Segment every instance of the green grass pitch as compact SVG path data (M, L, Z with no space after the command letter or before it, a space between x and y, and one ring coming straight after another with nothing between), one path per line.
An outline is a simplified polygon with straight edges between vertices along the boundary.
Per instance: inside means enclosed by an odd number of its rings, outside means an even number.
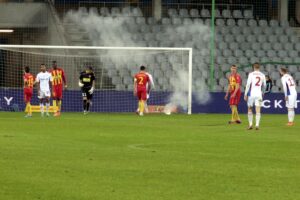
M59 118L40 118L37 113L32 119L23 118L23 113L5 113L1 112L0 120L0 200L7 200L112 200L200 200L231 200L235 199L250 200L263 200L300 199L300 120L296 118L296 127L286 127L287 115L262 115L261 131L247 131L246 115L242 115L243 125L227 125L228 115L203 114L199 115L150 115L141 117L131 114L92 114L84 116L80 113L65 113Z

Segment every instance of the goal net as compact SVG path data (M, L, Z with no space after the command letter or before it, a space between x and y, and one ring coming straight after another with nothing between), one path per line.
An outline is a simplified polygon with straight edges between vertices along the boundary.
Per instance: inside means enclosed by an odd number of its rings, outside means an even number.
M192 97L192 48L162 48L144 47L140 48L130 47L100 47L56 46L8 45L0 45L0 92L1 100L0 109L8 111L22 111L25 106L23 102L23 70L25 66L29 66L33 75L36 75L40 70L40 65L44 63L49 71L52 67L52 61L56 61L58 66L64 70L66 76L68 88L63 91L62 111L67 112L78 112L82 111L82 102L81 91L78 83L80 72L84 70L86 66L92 66L96 78L96 87L93 96L91 112L134 112L137 108L137 99L133 94L133 80L134 74L138 73L141 65L145 66L147 71L153 76L155 87L150 93L150 96L147 102L149 112L155 113L170 110L176 112L191 113ZM32 105L38 105L37 90L37 86L35 86L34 94L32 100Z

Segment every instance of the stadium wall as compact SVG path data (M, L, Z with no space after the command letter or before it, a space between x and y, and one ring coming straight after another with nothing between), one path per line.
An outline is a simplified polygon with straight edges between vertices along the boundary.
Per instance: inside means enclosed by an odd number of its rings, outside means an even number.
M136 99L130 91L96 91L94 94L92 110L94 112L135 112L137 105ZM20 111L24 110L23 95L23 89L0 89L0 110L5 111ZM193 113L229 113L230 111L228 104L224 99L224 95L223 91L218 93L211 93L211 100L205 105L198 104L194 97L193 106ZM267 94L263 102L263 113L278 114L286 113L286 110L282 93L274 93L270 94ZM68 112L78 112L82 111L82 107L81 94L79 90L68 90L64 92L63 107L63 111ZM151 95L154 100L158 94L161 100L160 102L154 101L160 105L164 105L168 102L169 92L154 92ZM239 107L240 113L247 113L247 105L241 98L241 103ZM32 103L34 105L38 105L37 92L35 91ZM296 108L296 113L300 114L300 109ZM152 105L151 98L147 104ZM300 104L299 100L297 104Z

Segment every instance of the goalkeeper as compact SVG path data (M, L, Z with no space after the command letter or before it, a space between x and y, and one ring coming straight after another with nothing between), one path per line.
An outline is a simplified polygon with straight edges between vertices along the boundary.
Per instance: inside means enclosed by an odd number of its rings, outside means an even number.
M81 87L82 94L83 100L83 106L84 114L86 114L89 112L92 98L95 87L95 76L92 67L88 66L87 66L85 71L81 72L79 79L79 87Z

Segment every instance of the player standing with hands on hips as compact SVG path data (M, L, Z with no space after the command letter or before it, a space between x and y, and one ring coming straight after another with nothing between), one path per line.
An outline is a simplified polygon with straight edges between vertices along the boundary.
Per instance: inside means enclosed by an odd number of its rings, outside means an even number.
M265 90L266 86L266 82L265 75L261 72L260 71L260 65L256 62L253 66L254 71L250 73L249 72L244 98L246 102L247 100L248 110L248 117L249 125L248 130L254 129L253 128L253 113L252 109L255 104L256 116L256 130L259 130L259 127L261 115L261 109L263 98L263 91Z
M53 79L52 86L52 92L53 102L53 106L57 106L58 109L54 115L55 117L60 116L61 110L63 87L67 88L66 80L64 70L58 67L56 61L52 61L52 70L50 71Z
M95 87L95 76L93 70L91 66L87 66L85 70L86 71L81 72L79 79L79 87L81 87L82 94L83 100L83 108L85 116L89 112L92 98Z
M293 109L297 108L297 96L296 85L294 80L292 76L287 73L287 69L285 68L281 68L280 70L282 86L283 86L283 91L285 96L286 106L288 110L288 121L287 126L293 126L294 124L295 110Z

